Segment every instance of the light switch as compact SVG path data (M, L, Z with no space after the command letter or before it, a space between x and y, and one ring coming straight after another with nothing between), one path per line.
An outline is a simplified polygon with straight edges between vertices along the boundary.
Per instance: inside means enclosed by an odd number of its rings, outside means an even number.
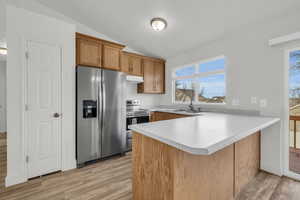
M267 107L267 100L265 99L261 99L260 102L260 107L262 108Z

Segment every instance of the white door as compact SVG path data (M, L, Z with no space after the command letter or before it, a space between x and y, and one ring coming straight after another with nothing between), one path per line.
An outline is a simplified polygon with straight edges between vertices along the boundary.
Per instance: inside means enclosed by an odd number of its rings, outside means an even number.
M27 41L27 89L26 118L27 130L27 156L28 178L34 177L61 170L61 49L57 46L39 42Z

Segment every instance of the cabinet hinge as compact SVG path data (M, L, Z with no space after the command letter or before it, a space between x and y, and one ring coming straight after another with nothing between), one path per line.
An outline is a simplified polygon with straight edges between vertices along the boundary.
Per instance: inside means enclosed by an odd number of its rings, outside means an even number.
M29 161L29 156L26 156L26 163L30 162Z

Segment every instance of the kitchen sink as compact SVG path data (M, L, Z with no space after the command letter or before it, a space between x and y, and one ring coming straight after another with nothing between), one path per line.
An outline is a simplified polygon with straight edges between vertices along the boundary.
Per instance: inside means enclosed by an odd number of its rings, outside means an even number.
M196 110L195 112L195 110L187 109L177 109L173 111L177 112L181 112L192 113L198 114L202 112L200 110Z

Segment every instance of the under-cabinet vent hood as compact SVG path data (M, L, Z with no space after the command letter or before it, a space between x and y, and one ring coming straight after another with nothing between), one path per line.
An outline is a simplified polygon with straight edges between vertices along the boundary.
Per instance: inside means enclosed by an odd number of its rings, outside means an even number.
M143 77L139 76L137 76L127 75L126 78L127 81L139 83L144 82L144 81Z

